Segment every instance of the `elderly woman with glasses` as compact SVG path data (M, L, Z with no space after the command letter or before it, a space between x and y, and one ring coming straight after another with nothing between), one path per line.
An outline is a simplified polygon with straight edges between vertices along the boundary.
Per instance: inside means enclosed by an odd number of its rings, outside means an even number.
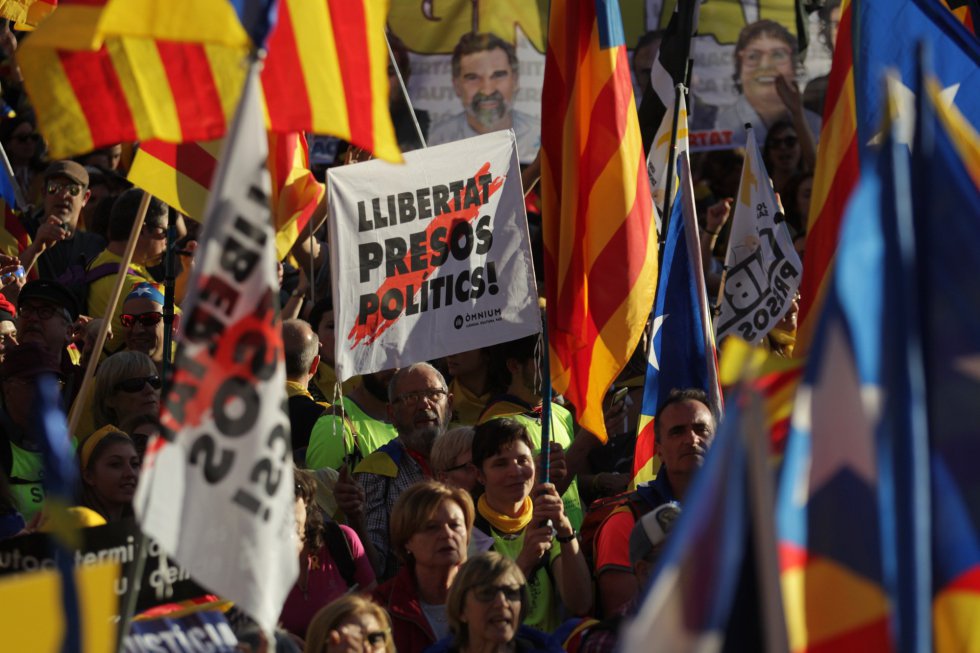
M475 513L473 502L466 491L427 479L413 485L399 497L392 512L390 530L391 545L401 564L398 574L375 591L374 598L392 617L394 639L399 653L419 653L449 632L445 606L450 587L460 566L465 560Z
M389 617L383 609L369 600L357 595L346 595L323 608L316 614L310 624L306 634L304 653L395 653L396 649L392 638Z
M447 606L451 635L428 649L426 653L559 653L562 647L547 634L521 624L527 617L529 602L526 580L518 565L509 558L494 552L488 552L473 557L462 566L450 590Z
M109 357L99 366L96 381L93 404L95 428L99 428L109 424L117 425L131 421L135 416L143 415L158 416L160 408L161 381L155 364L145 353L124 351Z

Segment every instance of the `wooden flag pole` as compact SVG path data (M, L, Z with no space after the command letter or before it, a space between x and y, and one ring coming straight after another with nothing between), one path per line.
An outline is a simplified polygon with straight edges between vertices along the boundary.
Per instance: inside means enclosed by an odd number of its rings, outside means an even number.
M100 329L88 361L82 382L70 411L68 423L69 434L73 436L80 420L83 406L88 389L91 384L103 348L105 343L114 312L118 303L127 274L145 218L151 197L148 193L144 191L142 197L117 274L116 279Z

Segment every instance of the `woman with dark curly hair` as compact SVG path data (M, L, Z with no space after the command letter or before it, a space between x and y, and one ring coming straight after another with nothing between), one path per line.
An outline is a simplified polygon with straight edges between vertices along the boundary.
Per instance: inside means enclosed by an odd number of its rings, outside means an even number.
M285 602L280 620L285 629L301 638L305 636L311 620L321 608L352 590L368 595L376 586L375 576L362 544L355 532L348 527L326 519L316 502L316 481L308 471L295 469L295 494L297 551L300 557L300 574Z

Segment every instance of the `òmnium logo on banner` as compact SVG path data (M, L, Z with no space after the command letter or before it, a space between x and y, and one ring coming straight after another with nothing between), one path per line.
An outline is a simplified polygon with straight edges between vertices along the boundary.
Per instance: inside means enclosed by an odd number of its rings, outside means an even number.
M378 371L511 340L540 331L540 325L523 194L513 132L502 131L407 154L404 166L375 161L330 170L328 187L333 249L332 266L338 335L335 356L338 379Z

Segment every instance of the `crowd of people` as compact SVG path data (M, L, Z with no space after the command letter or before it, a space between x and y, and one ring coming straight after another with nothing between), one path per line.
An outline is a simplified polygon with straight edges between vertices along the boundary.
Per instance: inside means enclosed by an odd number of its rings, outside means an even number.
M286 385L295 470L296 550L301 572L281 611L282 645L310 651L612 651L623 619L634 613L716 429L709 401L701 390L677 388L656 412L655 437L661 465L654 480L629 489L646 360L642 345L610 390L605 406L608 443L577 426L573 408L556 397L551 406L550 447L542 452L542 391L539 338L535 336L338 382L334 370L335 313L330 291L328 249L303 242L280 264ZM31 205L17 217L30 242L0 255L0 540L47 529L40 444L34 413L36 378L51 374L59 380L63 407L82 406L72 437L81 481L72 512L79 525L94 526L133 519L132 502L147 441L160 432L159 413L198 227L154 197L126 269L121 265L143 194L124 179L135 144L118 144L72 160L48 161L27 99L16 82L4 80L4 98L17 114L0 121L0 139L10 159L19 191ZM766 112L754 111L766 128L756 132L798 250L803 251L818 126L792 76L798 52L787 31L761 21L736 54L736 75L749 104L758 85L771 95ZM505 111L518 82L512 47L491 35L471 35L453 56L454 86L466 110L431 134L448 140L484 127L521 129L527 117ZM732 201L736 194L743 153L728 150L694 156L703 261L710 297L717 293ZM791 353L796 311L791 310L766 341L780 356ZM408 103L392 81L392 112L403 144L416 138L404 119ZM660 36L654 33L641 39L634 65L647 73ZM164 287L168 242L175 257L174 308L167 306ZM529 221L540 261L540 225L534 190L529 188ZM746 72L775 61L790 71L762 81ZM107 311L112 288L119 274L125 275L125 292L114 311ZM110 336L102 351L93 351L103 319L110 321ZM82 388L83 371L95 359L95 384ZM395 59L407 77L408 59L395 41ZM764 41L773 47L762 53L748 47ZM326 228L315 237L324 246Z

